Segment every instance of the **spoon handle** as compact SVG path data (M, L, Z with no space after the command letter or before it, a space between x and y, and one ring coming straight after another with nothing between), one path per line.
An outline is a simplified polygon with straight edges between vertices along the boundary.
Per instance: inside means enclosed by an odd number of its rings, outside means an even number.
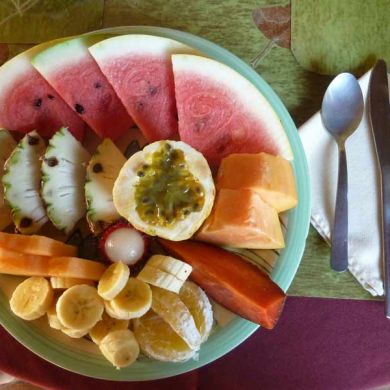
M344 272L348 267L348 184L347 167L346 154L344 145L339 145L339 161L338 180L335 211L334 220L334 224L332 233L331 252L331 265L332 269L338 272Z

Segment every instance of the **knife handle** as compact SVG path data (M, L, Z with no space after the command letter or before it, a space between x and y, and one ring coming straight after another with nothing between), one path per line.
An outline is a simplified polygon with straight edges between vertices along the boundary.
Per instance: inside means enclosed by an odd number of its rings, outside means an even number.
M342 272L348 269L348 180L346 154L344 145L339 145L339 162L338 179L334 222L331 240L331 268L338 272Z
M382 246L383 254L384 283L385 301L385 313L387 318L390 318L390 166L383 166L381 170L382 203L383 238L383 248Z

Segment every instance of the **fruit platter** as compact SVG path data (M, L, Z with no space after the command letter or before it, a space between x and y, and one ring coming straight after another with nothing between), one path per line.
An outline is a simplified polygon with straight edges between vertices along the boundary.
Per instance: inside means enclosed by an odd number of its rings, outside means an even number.
M225 354L243 341L260 326L272 330L282 314L288 288L299 265L309 226L309 187L306 160L293 122L280 100L260 76L235 56L218 46L195 36L174 30L150 27L120 27L57 40L38 45L15 57L0 67L0 157L2 166L0 189L0 322L15 338L38 355L68 370L93 377L117 380L147 380L176 375L204 365Z

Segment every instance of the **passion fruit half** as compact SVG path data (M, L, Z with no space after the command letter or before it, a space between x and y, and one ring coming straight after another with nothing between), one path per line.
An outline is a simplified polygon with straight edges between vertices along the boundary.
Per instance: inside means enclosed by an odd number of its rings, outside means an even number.
M124 164L114 185L113 192L113 200L118 213L126 219L137 229L153 236L157 236L174 241L189 239L200 227L211 211L215 195L215 188L210 169L203 155L188 145L180 141L168 141L154 142L135 154Z

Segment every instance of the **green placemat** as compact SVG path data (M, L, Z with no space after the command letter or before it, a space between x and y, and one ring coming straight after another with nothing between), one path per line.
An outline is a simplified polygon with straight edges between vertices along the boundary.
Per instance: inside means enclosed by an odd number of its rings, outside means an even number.
M61 37L83 33L101 27L104 8L104 0L0 0L0 42L11 43L36 43Z

